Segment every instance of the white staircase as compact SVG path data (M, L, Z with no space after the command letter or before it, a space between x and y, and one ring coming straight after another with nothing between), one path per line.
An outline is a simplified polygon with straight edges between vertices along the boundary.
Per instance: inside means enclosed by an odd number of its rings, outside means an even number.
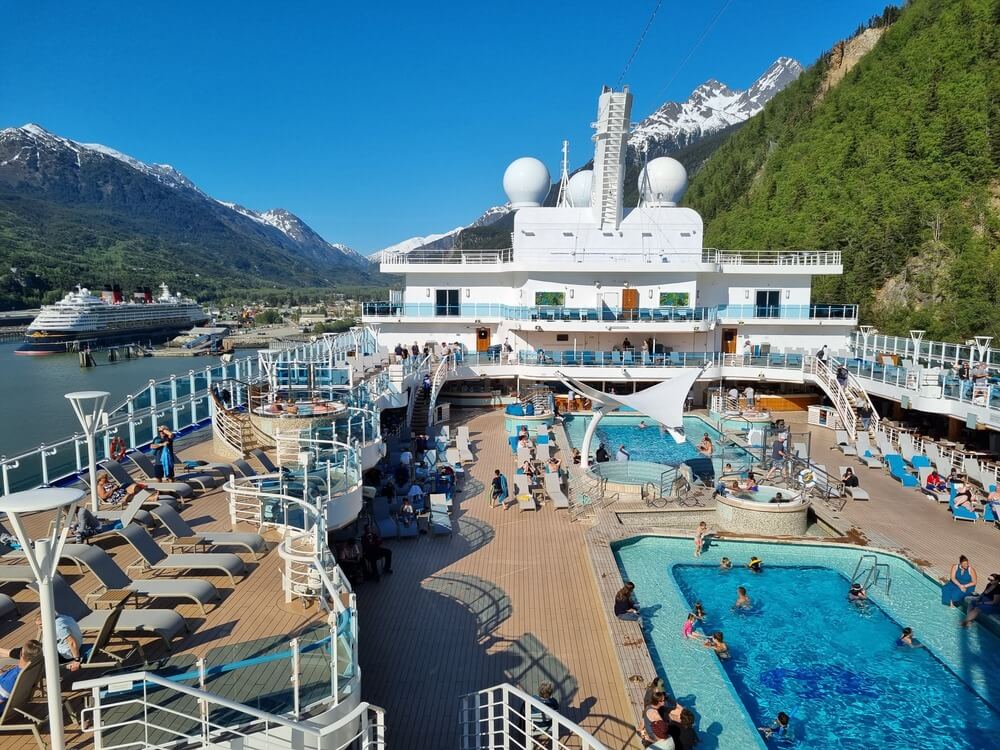
M454 371L456 365L456 361L454 355L449 355L443 358L436 368L432 378L431 391L427 400L427 416L425 426L434 424L434 412L438 396L443 386L447 379L449 372Z
M538 699L509 684L505 683L463 696L459 702L460 750L540 750L544 748L551 750L606 750L606 746L599 742L588 732L556 711L545 705Z
M629 124L629 95L625 92L613 92L608 96L606 117L598 123L597 139L601 165L599 178L603 186L600 196L600 220L602 227L617 228L621 219L625 160L624 156L627 140Z
M821 387L837 410L841 420L852 442L856 438L860 425L855 405L866 404L872 415L869 430L875 429L878 425L879 417L868 395L854 376L849 374L846 387L842 387L836 378L835 372L824 362L814 357L808 357L803 360L803 372L813 376L813 380Z

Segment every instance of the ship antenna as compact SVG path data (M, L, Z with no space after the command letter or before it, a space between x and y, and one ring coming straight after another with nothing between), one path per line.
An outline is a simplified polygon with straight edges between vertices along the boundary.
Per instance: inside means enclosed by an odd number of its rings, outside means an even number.
M643 166L641 172L642 182L639 187L639 205L642 205L642 198L644 191L647 195L651 194L648 170L648 160L649 140L642 140Z
M569 207L568 190L569 175L568 172L568 140L564 140L562 148L563 157L562 160L562 168L557 201L557 207Z

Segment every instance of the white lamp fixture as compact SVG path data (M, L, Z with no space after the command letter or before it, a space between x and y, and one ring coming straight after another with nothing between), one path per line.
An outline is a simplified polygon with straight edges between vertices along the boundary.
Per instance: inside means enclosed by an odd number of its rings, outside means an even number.
M913 329L909 331L910 337L913 343L913 358L915 363L919 363L920 343L925 333L925 330L917 329Z
M83 490L71 488L41 488L11 494L0 498L0 511L6 514L37 583L39 596L49 727L52 750L65 750L60 670L55 623L56 612L53 592L53 581L68 532L67 518L72 513L72 506L84 496ZM32 542L23 524L23 516L48 511L56 511L48 537Z
M65 394L65 398L69 400L79 421L87 442L90 493L91 497L91 510L96 514L98 510L98 499L96 477L96 449L95 440L96 432L100 423L106 416L104 408L110 394L106 391L81 391Z

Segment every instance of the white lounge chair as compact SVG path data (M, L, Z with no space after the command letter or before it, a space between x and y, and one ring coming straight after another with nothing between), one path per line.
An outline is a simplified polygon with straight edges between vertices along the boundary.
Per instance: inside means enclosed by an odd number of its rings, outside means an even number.
M532 461L531 453L531 449L527 447L522 446L518 446L517 453L517 461L519 466L523 464L526 461Z
M867 433L858 433L856 440L857 458L871 468L882 468L882 463L880 459L881 454L870 445L869 439Z
M462 462L474 462L474 457L466 439L459 435L456 441L456 445Z
M537 511L538 507L532 494L525 491L519 481L515 479L515 496L518 506L521 511L528 510Z
M845 493L854 500L863 501L867 501L871 499L867 491L859 487L845 487ZM839 466L839 479L843 477L849 467L845 466Z
M560 477L557 472L549 472L544 475L546 492L553 505L553 509L568 509L570 506L568 499L561 487Z
M850 441L848 433L843 430L836 430L836 440L837 446L845 456L857 456L857 449L850 445Z

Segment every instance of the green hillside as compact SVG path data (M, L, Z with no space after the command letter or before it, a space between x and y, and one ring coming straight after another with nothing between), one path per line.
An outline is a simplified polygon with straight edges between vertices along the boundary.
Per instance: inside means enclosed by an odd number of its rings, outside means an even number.
M861 301L863 318L886 332L904 333L910 328L925 328L929 337L965 338L975 333L1000 334L1000 0L912 0L869 53L839 83L821 95L821 84L832 63L829 55L816 63L717 150L693 179L685 202L701 212L706 222L706 245L733 249L811 248L843 251L845 271L843 278L817 277L813 290L816 301Z

